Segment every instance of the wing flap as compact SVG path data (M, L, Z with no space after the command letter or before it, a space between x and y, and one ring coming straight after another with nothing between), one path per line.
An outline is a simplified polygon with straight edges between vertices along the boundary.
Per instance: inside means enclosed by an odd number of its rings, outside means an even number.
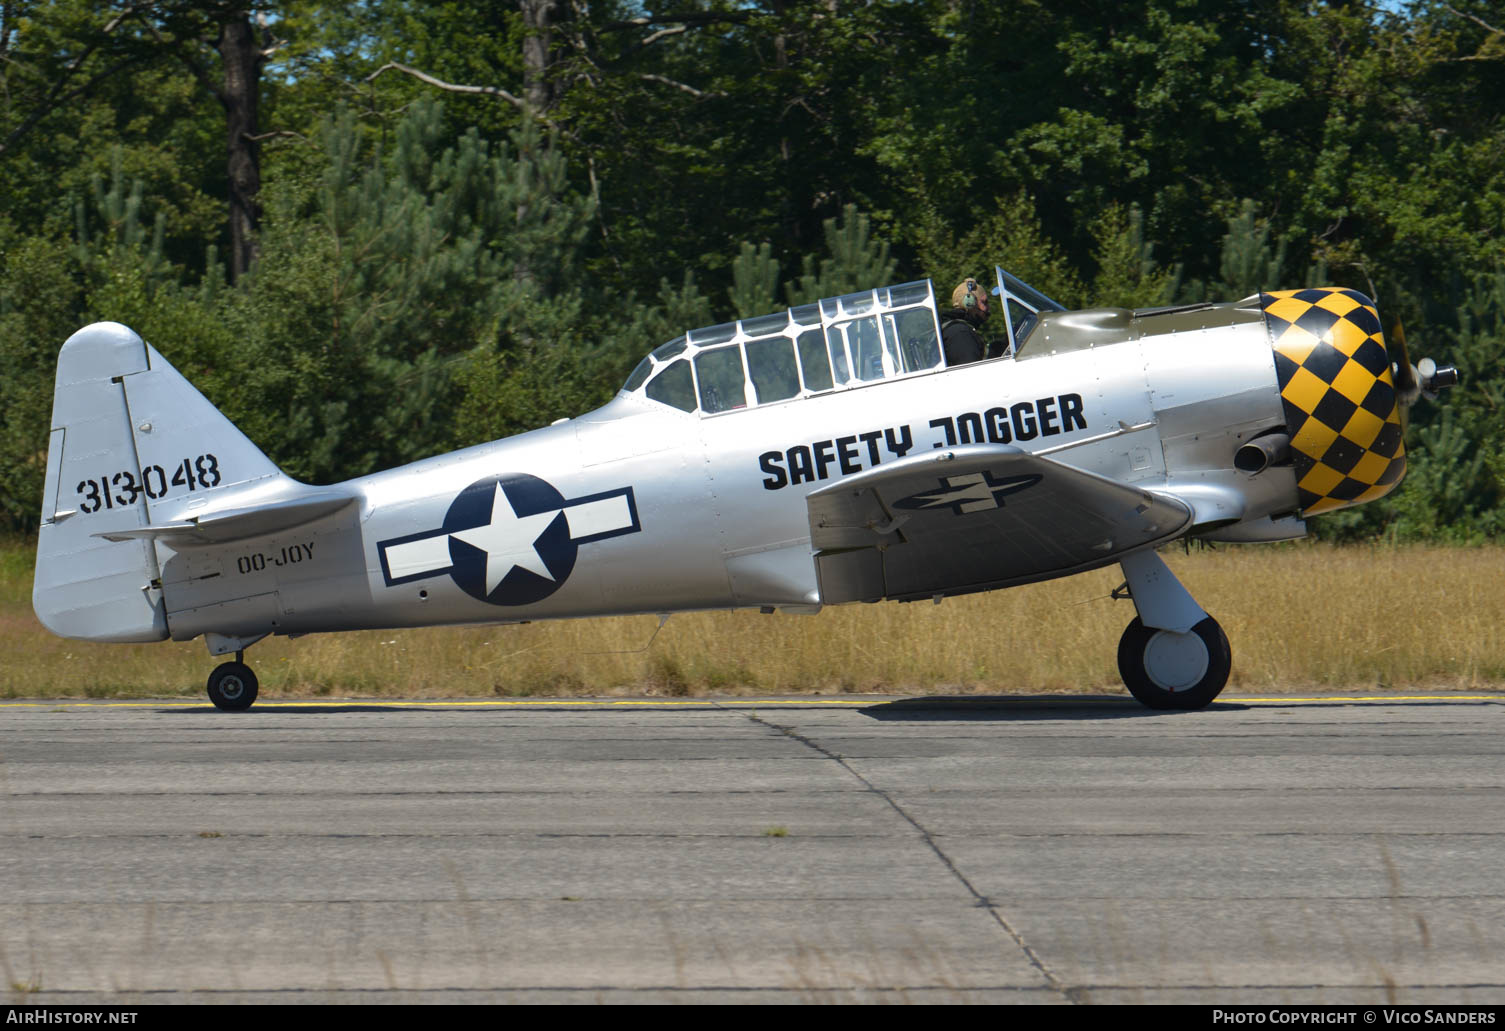
M1131 486L1005 445L973 445L902 459L845 479L808 495L812 540L825 603L884 598L904 600L988 589L1051 578L1108 564L1126 552L1169 539L1191 524L1193 509L1176 498Z

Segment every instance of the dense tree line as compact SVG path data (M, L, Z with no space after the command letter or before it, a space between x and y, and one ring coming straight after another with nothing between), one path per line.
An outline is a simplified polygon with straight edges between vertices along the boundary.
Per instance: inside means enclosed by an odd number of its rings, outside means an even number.
M1324 281L1376 295L1386 319L1404 318L1414 353L1458 363L1465 381L1444 406L1413 410L1411 477L1390 500L1317 522L1326 535L1474 539L1495 534L1505 519L1505 10L1497 0L1051 0L512 0L374 0L353 4L303 0L0 0L0 519L13 530L33 527L39 507L55 350L74 329L103 318L138 329L293 475L326 482L543 424L605 401L645 350L685 329L882 281L932 277L944 285L1000 262L1066 304L1146 306Z

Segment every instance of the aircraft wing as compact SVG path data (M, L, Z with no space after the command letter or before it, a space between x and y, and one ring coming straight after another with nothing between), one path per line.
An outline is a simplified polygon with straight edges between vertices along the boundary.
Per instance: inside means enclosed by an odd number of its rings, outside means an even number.
M1006 445L969 445L908 457L846 478L807 495L812 542L824 603L885 599L907 600L990 589L1062 576L1109 564L1125 552L1172 538L1192 521L1193 510L1175 497L1146 491Z

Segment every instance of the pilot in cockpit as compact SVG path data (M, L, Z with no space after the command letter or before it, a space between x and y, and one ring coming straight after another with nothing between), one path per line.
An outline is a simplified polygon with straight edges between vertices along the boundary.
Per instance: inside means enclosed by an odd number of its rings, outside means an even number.
M978 361L989 355L988 345L980 333L989 316L989 299L987 291L976 278L968 277L953 292L951 309L940 313L943 343L947 367Z

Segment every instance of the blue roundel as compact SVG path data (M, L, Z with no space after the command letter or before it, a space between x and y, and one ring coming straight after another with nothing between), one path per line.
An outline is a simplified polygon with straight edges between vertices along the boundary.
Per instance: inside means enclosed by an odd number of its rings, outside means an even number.
M571 538L564 497L546 481L525 473L482 478L464 489L449 506L442 527L449 536L450 574L455 583L470 596L495 605L523 605L540 601L557 591L572 574L579 548Z

